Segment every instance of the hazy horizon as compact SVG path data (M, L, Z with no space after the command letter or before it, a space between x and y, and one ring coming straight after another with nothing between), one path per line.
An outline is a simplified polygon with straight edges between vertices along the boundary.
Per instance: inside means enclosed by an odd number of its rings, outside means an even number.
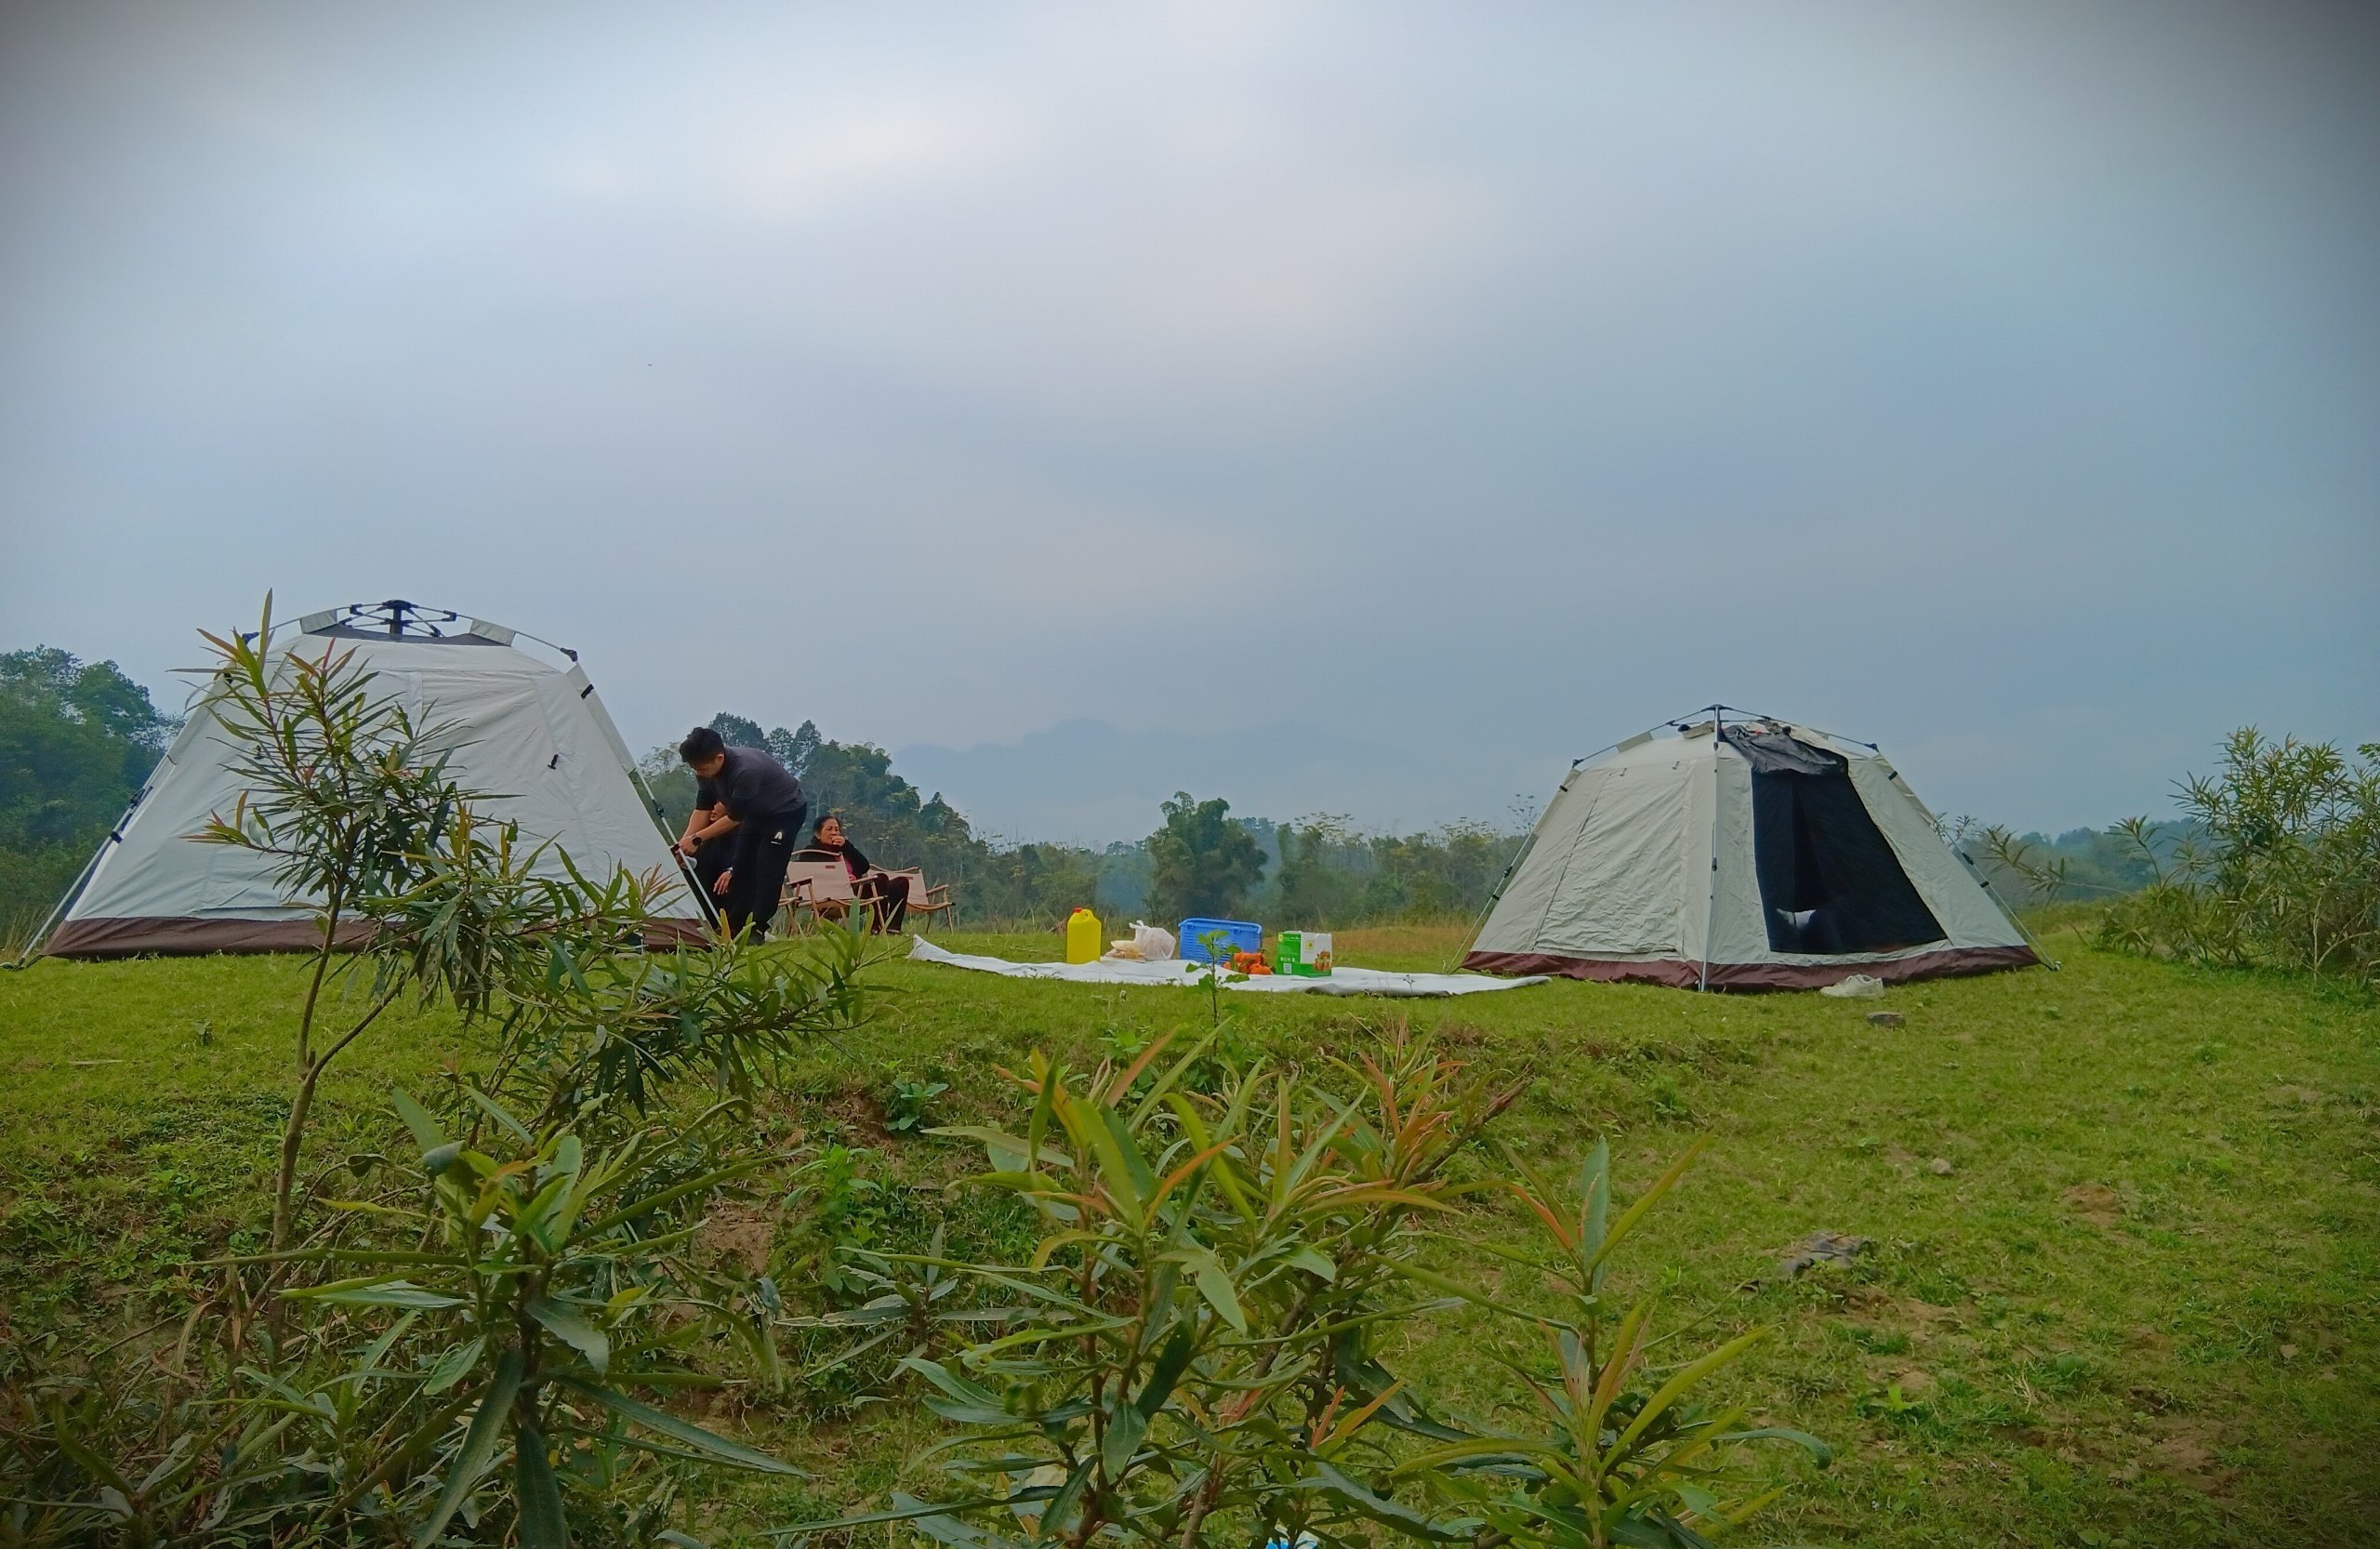
M1934 808L2052 832L2159 810L2235 725L2351 743L2380 736L2380 17L2334 5L1904 7L1847 2L1797 7L1237 5L798 7L7 7L0 38L0 649L59 644L162 688L208 627L393 595L493 618L577 647L632 745L650 748L720 709L883 746L996 832L1095 839L1178 783L1275 819L1325 811L1410 829L1543 800L1570 759L1694 704L1741 703L1878 741Z

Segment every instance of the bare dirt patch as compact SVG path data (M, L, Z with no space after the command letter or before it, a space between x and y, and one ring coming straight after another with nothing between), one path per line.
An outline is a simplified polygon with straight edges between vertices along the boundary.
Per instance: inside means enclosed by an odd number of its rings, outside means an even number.
M2060 1196L2079 1218L2092 1225L2105 1228L2114 1226L2122 1216L2122 1201L2116 1191L2102 1183L2085 1182L2068 1187Z
M749 1274L757 1275L765 1271L776 1225L774 1214L751 1206L730 1204L715 1210L705 1222L699 1238L701 1245L723 1260L731 1259L741 1264Z

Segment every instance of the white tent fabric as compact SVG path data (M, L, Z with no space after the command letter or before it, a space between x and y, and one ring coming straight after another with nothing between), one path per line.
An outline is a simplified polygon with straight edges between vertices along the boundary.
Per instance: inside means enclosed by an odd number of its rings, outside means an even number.
M2038 960L2012 919L1938 835L1933 816L1876 749L1803 728L1756 722L1720 732L1715 718L1678 735L1633 737L1609 755L1576 768L1553 798L1464 961L1472 969L1724 988L1817 987L1861 971L1891 981L2020 966ZM1766 809L1774 833L1756 825L1756 777L1773 780ZM1806 767L1755 772L1751 757L1767 758L1766 747ZM1773 892L1791 883L1796 895L1782 901L1764 895L1765 882ZM1804 937L1831 939L1827 949L1811 949Z
M668 879L663 911L691 929L700 915L663 831L637 788L628 750L577 664L556 666L518 647L512 630L479 623L461 634L368 636L318 614L280 651L352 651L356 664L374 673L373 692L396 696L424 722L456 727L452 767L463 787L494 794L487 816L518 822L524 841L551 844L538 867L559 877L563 852L586 873L607 874L615 865ZM307 907L281 897L263 857L241 849L190 841L214 814L230 814L242 793L232 734L215 714L211 696L198 703L123 824L106 843L46 949L71 957L303 949L314 940Z
M1222 988L1236 992L1405 998L1438 998L1503 990L1548 982L1545 976L1493 977L1466 973L1415 973L1338 966L1328 978L1309 978L1287 975L1226 976ZM1021 978L1087 984L1206 988L1207 966L1180 960L1151 962L1103 958L1088 963L1021 962L987 956L953 953L918 935L908 955L911 960Z

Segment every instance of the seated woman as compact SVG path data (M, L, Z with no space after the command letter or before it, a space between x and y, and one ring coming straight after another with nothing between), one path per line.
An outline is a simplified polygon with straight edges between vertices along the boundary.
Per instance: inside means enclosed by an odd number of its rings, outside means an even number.
M806 860L838 860L845 867L857 894L873 910L875 930L887 933L901 930L905 921L910 889L910 878L873 870L864 854L845 838L840 817L830 814L821 817L814 827L813 844L798 857Z

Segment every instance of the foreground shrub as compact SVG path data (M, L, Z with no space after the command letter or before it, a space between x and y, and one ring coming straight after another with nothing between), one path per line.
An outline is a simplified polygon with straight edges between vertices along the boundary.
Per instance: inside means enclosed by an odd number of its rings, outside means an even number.
M693 1126L650 1129L599 1152L566 1127L537 1133L506 1109L480 1099L481 1136L450 1140L440 1120L401 1093L396 1104L419 1149L418 1160L384 1169L391 1186L335 1208L383 1229L276 1259L332 1276L282 1293L290 1313L279 1334L212 1322L233 1350L198 1350L192 1374L142 1361L93 1373L39 1376L17 1394L0 1427L0 1456L45 1509L19 1512L0 1542L445 1542L516 1541L527 1549L652 1541L665 1530L692 1463L791 1475L792 1468L663 1410L669 1394L717 1384L694 1359L705 1348L745 1342L749 1324L732 1310L737 1288L704 1264L694 1245L707 1205L764 1158L729 1157L739 1104L725 1103Z
M2191 776L2181 785L2181 805L2203 834L2181 841L2170 862L2159 861L2156 827L2140 818L2122 826L2156 872L2149 886L2114 904L2103 918L2102 940L2118 948L2223 966L2270 967L2345 977L2370 986L2380 976L2380 744L2365 744L2352 759L2329 743L2268 742L2252 727L2227 738L2222 769L2211 776Z
M1519 1089L1492 1095L1461 1081L1459 1066L1401 1041L1355 1072L1354 1091L1257 1067L1203 1092L1184 1089L1204 1045L1153 1077L1154 1046L1128 1068L1077 1080L1038 1056L1023 1083L1033 1105L1023 1133L971 1126L936 1132L980 1142L993 1165L979 1183L1029 1201L1046 1231L1025 1264L968 1264L914 1255L874 1254L891 1278L904 1266L967 1277L1001 1302L1002 1331L944 1355L913 1354L905 1364L930 1386L925 1404L961 1433L946 1449L956 1494L932 1501L896 1492L888 1510L787 1530L809 1532L905 1521L932 1540L969 1549L1091 1544L1373 1544L1383 1532L1437 1543L1694 1544L1761 1503L1731 1489L1738 1444L1800 1435L1749 1427L1686 1404L1688 1390L1741 1354L1750 1333L1648 1377L1649 1306L1640 1305L1610 1331L1599 1296L1608 1258L1686 1162L1615 1220L1600 1147L1571 1199L1529 1175L1456 1182L1453 1165ZM1518 1322L1557 1356L1559 1379L1532 1383L1543 1423L1519 1432L1459 1426L1435 1415L1377 1357L1404 1328L1468 1301ZM1468 1196L1514 1194L1550 1230L1551 1253L1511 1255L1554 1274L1571 1292L1558 1311L1529 1313L1476 1294L1479 1242L1434 1231ZM893 1320L919 1299L886 1293L881 1313ZM1424 1251L1461 1266L1446 1275L1424 1266Z

